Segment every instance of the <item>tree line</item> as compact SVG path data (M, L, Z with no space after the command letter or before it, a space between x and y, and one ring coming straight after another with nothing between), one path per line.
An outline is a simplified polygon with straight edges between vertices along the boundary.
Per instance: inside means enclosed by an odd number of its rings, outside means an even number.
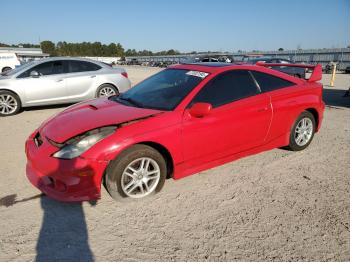
M0 47L17 47L32 48L40 48L40 45L27 43L22 43L15 45L14 44L10 45L4 43L0 43Z
M14 47L37 48L41 48L44 53L50 54L50 56L81 56L114 57L137 56L144 56L167 55L173 55L180 54L180 52L176 50L172 49L158 52L153 52L149 50L142 50L138 51L134 49L129 49L125 50L123 46L119 43L102 44L101 42L90 42L72 43L61 41L56 44L54 42L46 40L41 42L40 45L27 44L9 45L0 42L0 47Z

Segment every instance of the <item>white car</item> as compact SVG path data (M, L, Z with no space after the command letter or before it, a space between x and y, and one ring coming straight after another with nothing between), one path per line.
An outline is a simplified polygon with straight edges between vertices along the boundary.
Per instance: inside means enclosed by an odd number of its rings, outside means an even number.
M0 72L5 72L15 68L18 66L22 65L21 64L16 54L14 53L0 53Z
M30 62L12 70L4 72L0 77L0 116L8 116L18 113L22 107L26 107L46 105L72 103L103 96L109 96L116 95L127 90L131 87L131 83L125 70L120 68L113 68L107 64L87 59L80 59L60 57L58 58L46 58L41 60Z

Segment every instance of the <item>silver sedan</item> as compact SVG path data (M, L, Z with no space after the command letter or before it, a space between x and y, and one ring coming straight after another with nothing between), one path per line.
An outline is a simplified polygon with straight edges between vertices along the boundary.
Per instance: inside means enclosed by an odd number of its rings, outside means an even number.
M24 107L70 103L72 103L103 96L111 96L125 91L131 87L131 84L125 69L113 68L107 64L87 59L82 59L59 57L61 58L49 58L31 62L10 71L3 73L0 77L0 116L7 116L16 114Z

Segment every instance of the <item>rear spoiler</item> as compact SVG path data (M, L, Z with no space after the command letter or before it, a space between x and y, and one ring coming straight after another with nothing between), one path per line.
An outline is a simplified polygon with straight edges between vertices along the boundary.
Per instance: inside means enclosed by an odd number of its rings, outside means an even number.
M304 64L290 64L272 63L258 62L255 64L259 66L270 67L275 66L282 67L280 66L287 67L295 67L309 69L313 69L313 71L309 79L306 80L309 82L314 82L318 81L322 79L322 68L321 64L312 65Z

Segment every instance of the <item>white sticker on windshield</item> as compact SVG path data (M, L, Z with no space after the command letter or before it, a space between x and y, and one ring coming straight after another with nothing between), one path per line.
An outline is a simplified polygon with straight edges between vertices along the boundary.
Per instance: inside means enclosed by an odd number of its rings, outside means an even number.
M185 74L190 75L202 78L203 80L207 75L208 77L208 73L197 71L189 71Z

